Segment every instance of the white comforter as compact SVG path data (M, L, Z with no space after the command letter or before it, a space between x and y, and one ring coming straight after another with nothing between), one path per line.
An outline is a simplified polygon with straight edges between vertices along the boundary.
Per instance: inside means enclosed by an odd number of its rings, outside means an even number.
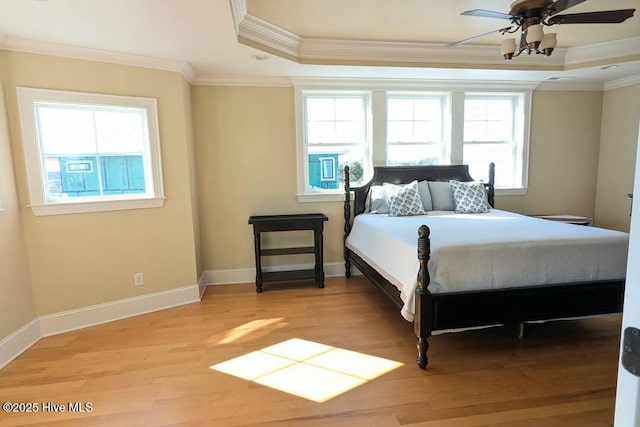
M452 212L433 211L424 216L398 217L376 214L363 214L357 216L346 242L347 247L362 258L399 289L404 306L401 313L410 322L414 316L414 295L417 284L417 229L424 223L431 229L431 257L428 264L431 280L429 290L433 293L479 290L535 285L621 279L625 277L629 234L600 228L567 224L529 217L509 212L492 209L486 214L456 214Z

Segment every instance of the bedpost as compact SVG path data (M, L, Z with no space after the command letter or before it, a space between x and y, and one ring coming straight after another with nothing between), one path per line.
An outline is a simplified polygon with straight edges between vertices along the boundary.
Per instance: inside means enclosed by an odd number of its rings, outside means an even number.
M429 347L428 340L431 334L432 328L432 316L433 312L432 301L432 296L428 289L430 281L430 277L428 269L428 261L430 257L430 229L425 225L420 225L418 232L418 254L419 268L417 280L418 284L415 297L415 306L414 331L418 339L417 346L418 354L417 361L418 365L421 369L425 369L428 363L427 351Z
M494 207L495 185L495 163L491 162L489 165L489 182L488 201L491 207Z
M349 234L351 229L350 196L350 179L349 166L345 164L344 171L344 187L345 191L344 210L344 237L343 241L344 247L345 271L345 277L350 278L351 274L351 263L349 259L349 255L348 250L346 246L346 240Z

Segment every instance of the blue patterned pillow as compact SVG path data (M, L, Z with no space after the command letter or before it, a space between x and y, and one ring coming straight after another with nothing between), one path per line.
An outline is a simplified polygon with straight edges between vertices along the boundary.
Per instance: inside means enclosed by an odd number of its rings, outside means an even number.
M455 212L460 213L484 213L488 212L488 204L484 184L482 181L466 182L452 180L449 181L453 195L455 206Z
M424 215L428 213L424 210L423 204L418 189L418 181L414 181L404 186L399 186L387 183L383 183L389 199L389 216L395 216Z

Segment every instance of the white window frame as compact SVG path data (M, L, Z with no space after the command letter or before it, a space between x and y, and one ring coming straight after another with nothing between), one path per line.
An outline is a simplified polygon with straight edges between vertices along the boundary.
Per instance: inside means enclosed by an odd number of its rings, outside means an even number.
M528 178L529 146L532 92L538 85L533 82L486 82L438 81L423 79L388 79L310 78L299 77L291 79L295 89L296 134L298 186L298 201L304 202L331 201L345 200L343 194L337 194L337 190L327 190L310 193L306 192L308 177L307 153L304 141L304 114L302 91L318 90L327 93L341 93L348 90L366 92L370 94L370 127L369 155L372 160L369 165L362 165L365 169L365 177L371 174L373 165L385 165L387 157L387 93L423 94L427 95L446 94L448 102L445 108L445 154L446 164L462 164L464 144L464 103L465 93L484 93L500 95L517 95L521 97L518 114L523 116L521 138L518 143L522 154L518 164L521 169L522 185L518 187L496 189L496 195L523 195L527 192ZM474 179L488 179L481 176Z
M17 91L22 133L22 142L24 150L31 208L36 216L147 208L162 207L165 199L163 186L157 106L156 99L148 98L53 90L23 87L18 87ZM146 193L141 194L116 195L81 198L70 198L62 200L48 200L44 158L38 136L35 102L65 103L75 105L86 105L92 107L128 107L146 110L147 137L148 141L145 147L145 171Z
M365 181L372 171L371 124L371 92L359 90L324 90L297 88L295 92L297 148L297 168L298 180L297 199L301 202L336 201L344 200L344 190L340 188L332 190L324 190L314 191L309 188L308 144L306 140L306 114L305 99L307 95L314 96L339 97L356 95L363 98L365 113L365 139L364 143L365 159L363 166ZM358 143L348 144L342 143L335 146L362 146Z
M445 165L450 158L450 143L451 139L450 132L451 127L449 110L450 112L451 98L450 93L444 92L423 91L419 92L408 92L388 91L386 94L386 101L385 108L388 109L388 105L389 99L432 99L436 98L440 100L442 109L441 114L441 141L402 142L389 141L388 134L388 113L385 109L385 126L387 127L387 133L385 136L385 156L386 164L388 164L388 153L390 146L437 146L439 149L439 158L443 160Z
M514 103L513 120L513 141L493 141L493 143L504 144L510 144L513 156L513 174L520 177L521 182L517 185L510 187L496 187L496 194L501 195L521 195L525 194L528 186L528 169L529 137L531 98L531 92L481 91L468 91L460 98L462 114L461 123L462 129L464 129L464 102L466 98L476 99L507 98L512 99ZM461 161L462 159L463 148L465 144L463 132L459 132L459 137L462 141L454 141L453 144L460 145ZM479 143L484 144L492 142L486 141Z

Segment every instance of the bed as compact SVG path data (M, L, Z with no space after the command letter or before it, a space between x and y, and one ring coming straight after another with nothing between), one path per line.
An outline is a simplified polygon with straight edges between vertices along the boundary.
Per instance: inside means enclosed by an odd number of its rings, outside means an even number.
M361 187L349 187L349 168L345 166L344 241L345 275L350 278L353 265L392 301L406 320L413 321L417 340L418 366L424 370L428 363L428 339L434 332L506 324L569 318L620 312L623 304L628 234L610 230L559 223L494 209L495 166L491 163L487 183L483 184L489 209L486 213L457 213L437 207L434 189L453 181L478 185L470 175L466 165L375 167L372 179ZM384 185L400 185L428 181L434 203L425 215L395 216L371 213L372 195Z

